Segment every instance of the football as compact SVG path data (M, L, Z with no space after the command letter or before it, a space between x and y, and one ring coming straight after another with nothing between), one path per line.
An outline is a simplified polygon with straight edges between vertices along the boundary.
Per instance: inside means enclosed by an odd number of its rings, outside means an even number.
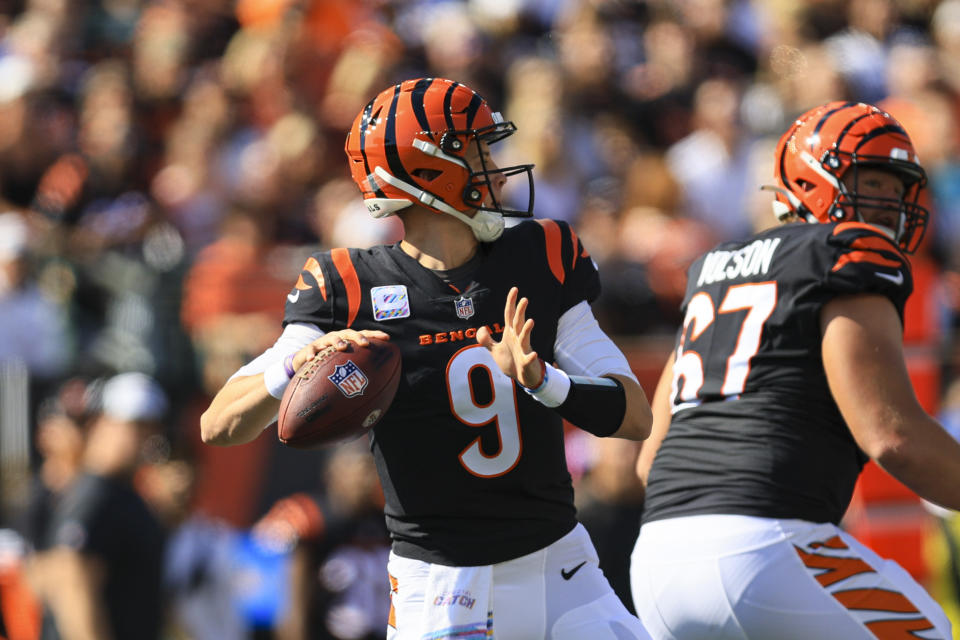
M328 347L300 368L289 383L281 400L277 418L278 436L281 442L295 448L317 448L355 439L367 433L384 415L392 402L400 382L401 360L399 348L389 341L370 339L368 347L352 344L343 352Z

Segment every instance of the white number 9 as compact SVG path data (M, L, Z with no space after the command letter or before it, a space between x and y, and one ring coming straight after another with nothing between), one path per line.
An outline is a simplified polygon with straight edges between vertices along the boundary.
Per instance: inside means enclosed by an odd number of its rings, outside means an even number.
M502 373L487 349L480 345L473 345L462 349L452 357L447 366L446 380L452 412L457 419L470 427L482 427L492 422L496 424L499 443L499 450L492 455L484 454L479 436L462 451L459 457L461 463L471 474L486 478L495 477L505 474L516 466L522 451L515 387L512 379ZM472 385L472 377L477 369L486 373L489 378L492 396L488 403L482 404L477 402Z

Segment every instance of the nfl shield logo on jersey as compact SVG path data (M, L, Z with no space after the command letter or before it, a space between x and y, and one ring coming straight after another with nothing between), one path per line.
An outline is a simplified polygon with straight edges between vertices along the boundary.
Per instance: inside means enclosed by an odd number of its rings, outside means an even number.
M335 366L335 372L327 378L335 384L346 397L352 397L362 394L368 383L368 379L358 366L351 361L347 361L345 364Z
M456 310L457 316L462 319L468 319L473 316L475 312L472 299L461 296L461 297L455 300L454 302Z

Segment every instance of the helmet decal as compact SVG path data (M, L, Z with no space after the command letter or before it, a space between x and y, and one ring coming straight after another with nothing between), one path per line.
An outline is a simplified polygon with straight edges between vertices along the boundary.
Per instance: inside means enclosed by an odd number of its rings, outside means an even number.
M372 99L362 111L360 116L361 122L359 129L359 146L368 177L370 174L370 170L365 148L365 142L366 134L370 126L374 102ZM386 196L379 188L374 180L368 178L371 190L380 198L385 198ZM379 116L379 110L376 115Z

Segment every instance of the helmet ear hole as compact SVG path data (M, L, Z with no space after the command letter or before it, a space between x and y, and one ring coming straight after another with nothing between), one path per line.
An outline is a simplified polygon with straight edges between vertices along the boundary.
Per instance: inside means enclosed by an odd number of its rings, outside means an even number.
M412 172L413 176L419 179L427 182L431 182L442 174L442 172L438 170L426 168L420 168L422 169L417 169Z

